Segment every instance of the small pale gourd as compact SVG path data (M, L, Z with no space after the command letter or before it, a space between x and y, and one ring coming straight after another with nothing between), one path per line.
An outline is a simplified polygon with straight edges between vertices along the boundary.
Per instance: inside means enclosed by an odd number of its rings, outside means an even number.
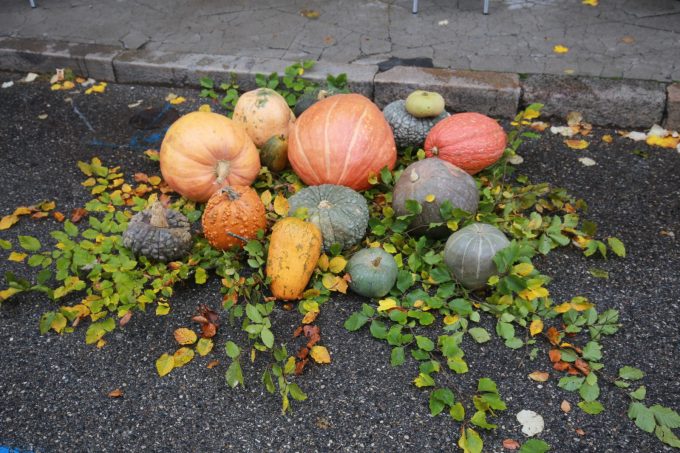
M444 98L438 93L421 90L416 90L409 95L406 100L405 105L406 110L412 115L418 118L436 117L444 112L445 106Z
M496 253L511 244L504 234L497 228L491 225L482 223L473 223L452 234L447 241L444 250L444 257L446 265L450 269L457 281L467 288L472 290L481 288L485 286L489 277L498 273L497 268L493 260Z

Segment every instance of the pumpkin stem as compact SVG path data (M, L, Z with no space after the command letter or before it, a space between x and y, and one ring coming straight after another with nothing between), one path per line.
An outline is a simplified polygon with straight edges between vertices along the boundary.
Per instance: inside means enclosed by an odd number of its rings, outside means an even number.
M226 194L231 202L239 199L240 198L239 194L235 189L230 186L225 186L220 189L220 192Z
M333 207L332 203L330 201L326 200L321 200L318 205L318 208L323 209L329 209Z
M228 176L230 172L230 162L225 160L219 160L215 168L215 173L217 177L215 182L219 185L222 185Z
M165 209L160 201L157 201L152 204L151 209L151 213L150 224L157 228L168 228L169 224L167 220Z
M377 268L380 265L382 257L377 257L372 261L372 265Z
M414 170L412 170L410 174L409 178L411 182L416 182L419 178L419 177L418 173Z
M437 147L436 146L434 147L429 151L435 156L438 156L439 155L439 151Z
M227 235L231 236L240 240L244 242L245 243L249 242L249 239L246 238L242 236L232 232L227 232Z

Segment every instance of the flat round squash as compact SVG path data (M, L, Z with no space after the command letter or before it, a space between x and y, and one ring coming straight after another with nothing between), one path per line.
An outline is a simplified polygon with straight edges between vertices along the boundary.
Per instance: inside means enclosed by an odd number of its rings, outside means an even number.
M352 256L348 262L346 267L346 271L350 276L351 280L349 286L352 291L363 296L373 298L379 298L384 296L389 293L396 281L398 272L398 268L395 260L393 256L381 248L367 248L359 251Z
M311 186L303 189L289 198L289 212L294 213L301 208L305 208L307 212L307 220L319 227L322 234L324 250L328 251L333 244L338 243L343 250L356 244L364 237L368 225L369 215L367 203L364 197L350 188L337 185L323 184L318 186Z
M447 241L444 250L444 257L446 265L450 269L457 281L467 288L472 290L481 288L485 286L489 277L498 273L497 268L493 260L496 253L511 244L504 234L497 228L491 225L482 223L473 223L452 234Z
M378 174L383 167L393 169L397 155L392 131L379 108L367 98L358 94L337 94L316 102L303 112L291 127L288 149L288 159L295 173L308 185L332 184L341 185L357 190L363 190L370 187L369 178L371 174Z

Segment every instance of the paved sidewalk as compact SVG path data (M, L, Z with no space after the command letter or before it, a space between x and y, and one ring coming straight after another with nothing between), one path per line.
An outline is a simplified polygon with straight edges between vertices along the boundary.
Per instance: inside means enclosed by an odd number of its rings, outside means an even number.
M650 80L668 82L680 80L680 0L600 0L599 6L589 6L578 0L491 0L490 15L482 15L482 2L478 0L421 0L418 15L411 14L412 0L375 1L355 0L332 1L310 0L245 0L227 1L207 0L181 1L124 0L101 2L78 0L36 0L39 8L31 9L27 1L1 0L0 5L0 36L101 44L120 48L296 60L309 59L335 63L375 64L391 58L430 58L435 67L470 70L547 74L570 74L600 77ZM554 45L566 46L570 51L561 54L553 52Z

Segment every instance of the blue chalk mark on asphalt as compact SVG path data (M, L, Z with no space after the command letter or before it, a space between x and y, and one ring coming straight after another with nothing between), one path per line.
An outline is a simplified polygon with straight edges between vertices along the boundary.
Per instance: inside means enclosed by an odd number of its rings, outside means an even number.
M0 445L0 453L32 453L28 450L19 450L21 449L5 446Z
M139 131L135 132L127 144L118 144L106 142L95 138L87 144L91 146L115 149L123 147L127 147L134 150L145 150L152 146L159 145L162 141L166 133L170 126L166 126L159 132L149 132ZM163 107L149 124L154 125L161 121L166 112L173 107L167 102ZM0 453L4 453L1 449Z

